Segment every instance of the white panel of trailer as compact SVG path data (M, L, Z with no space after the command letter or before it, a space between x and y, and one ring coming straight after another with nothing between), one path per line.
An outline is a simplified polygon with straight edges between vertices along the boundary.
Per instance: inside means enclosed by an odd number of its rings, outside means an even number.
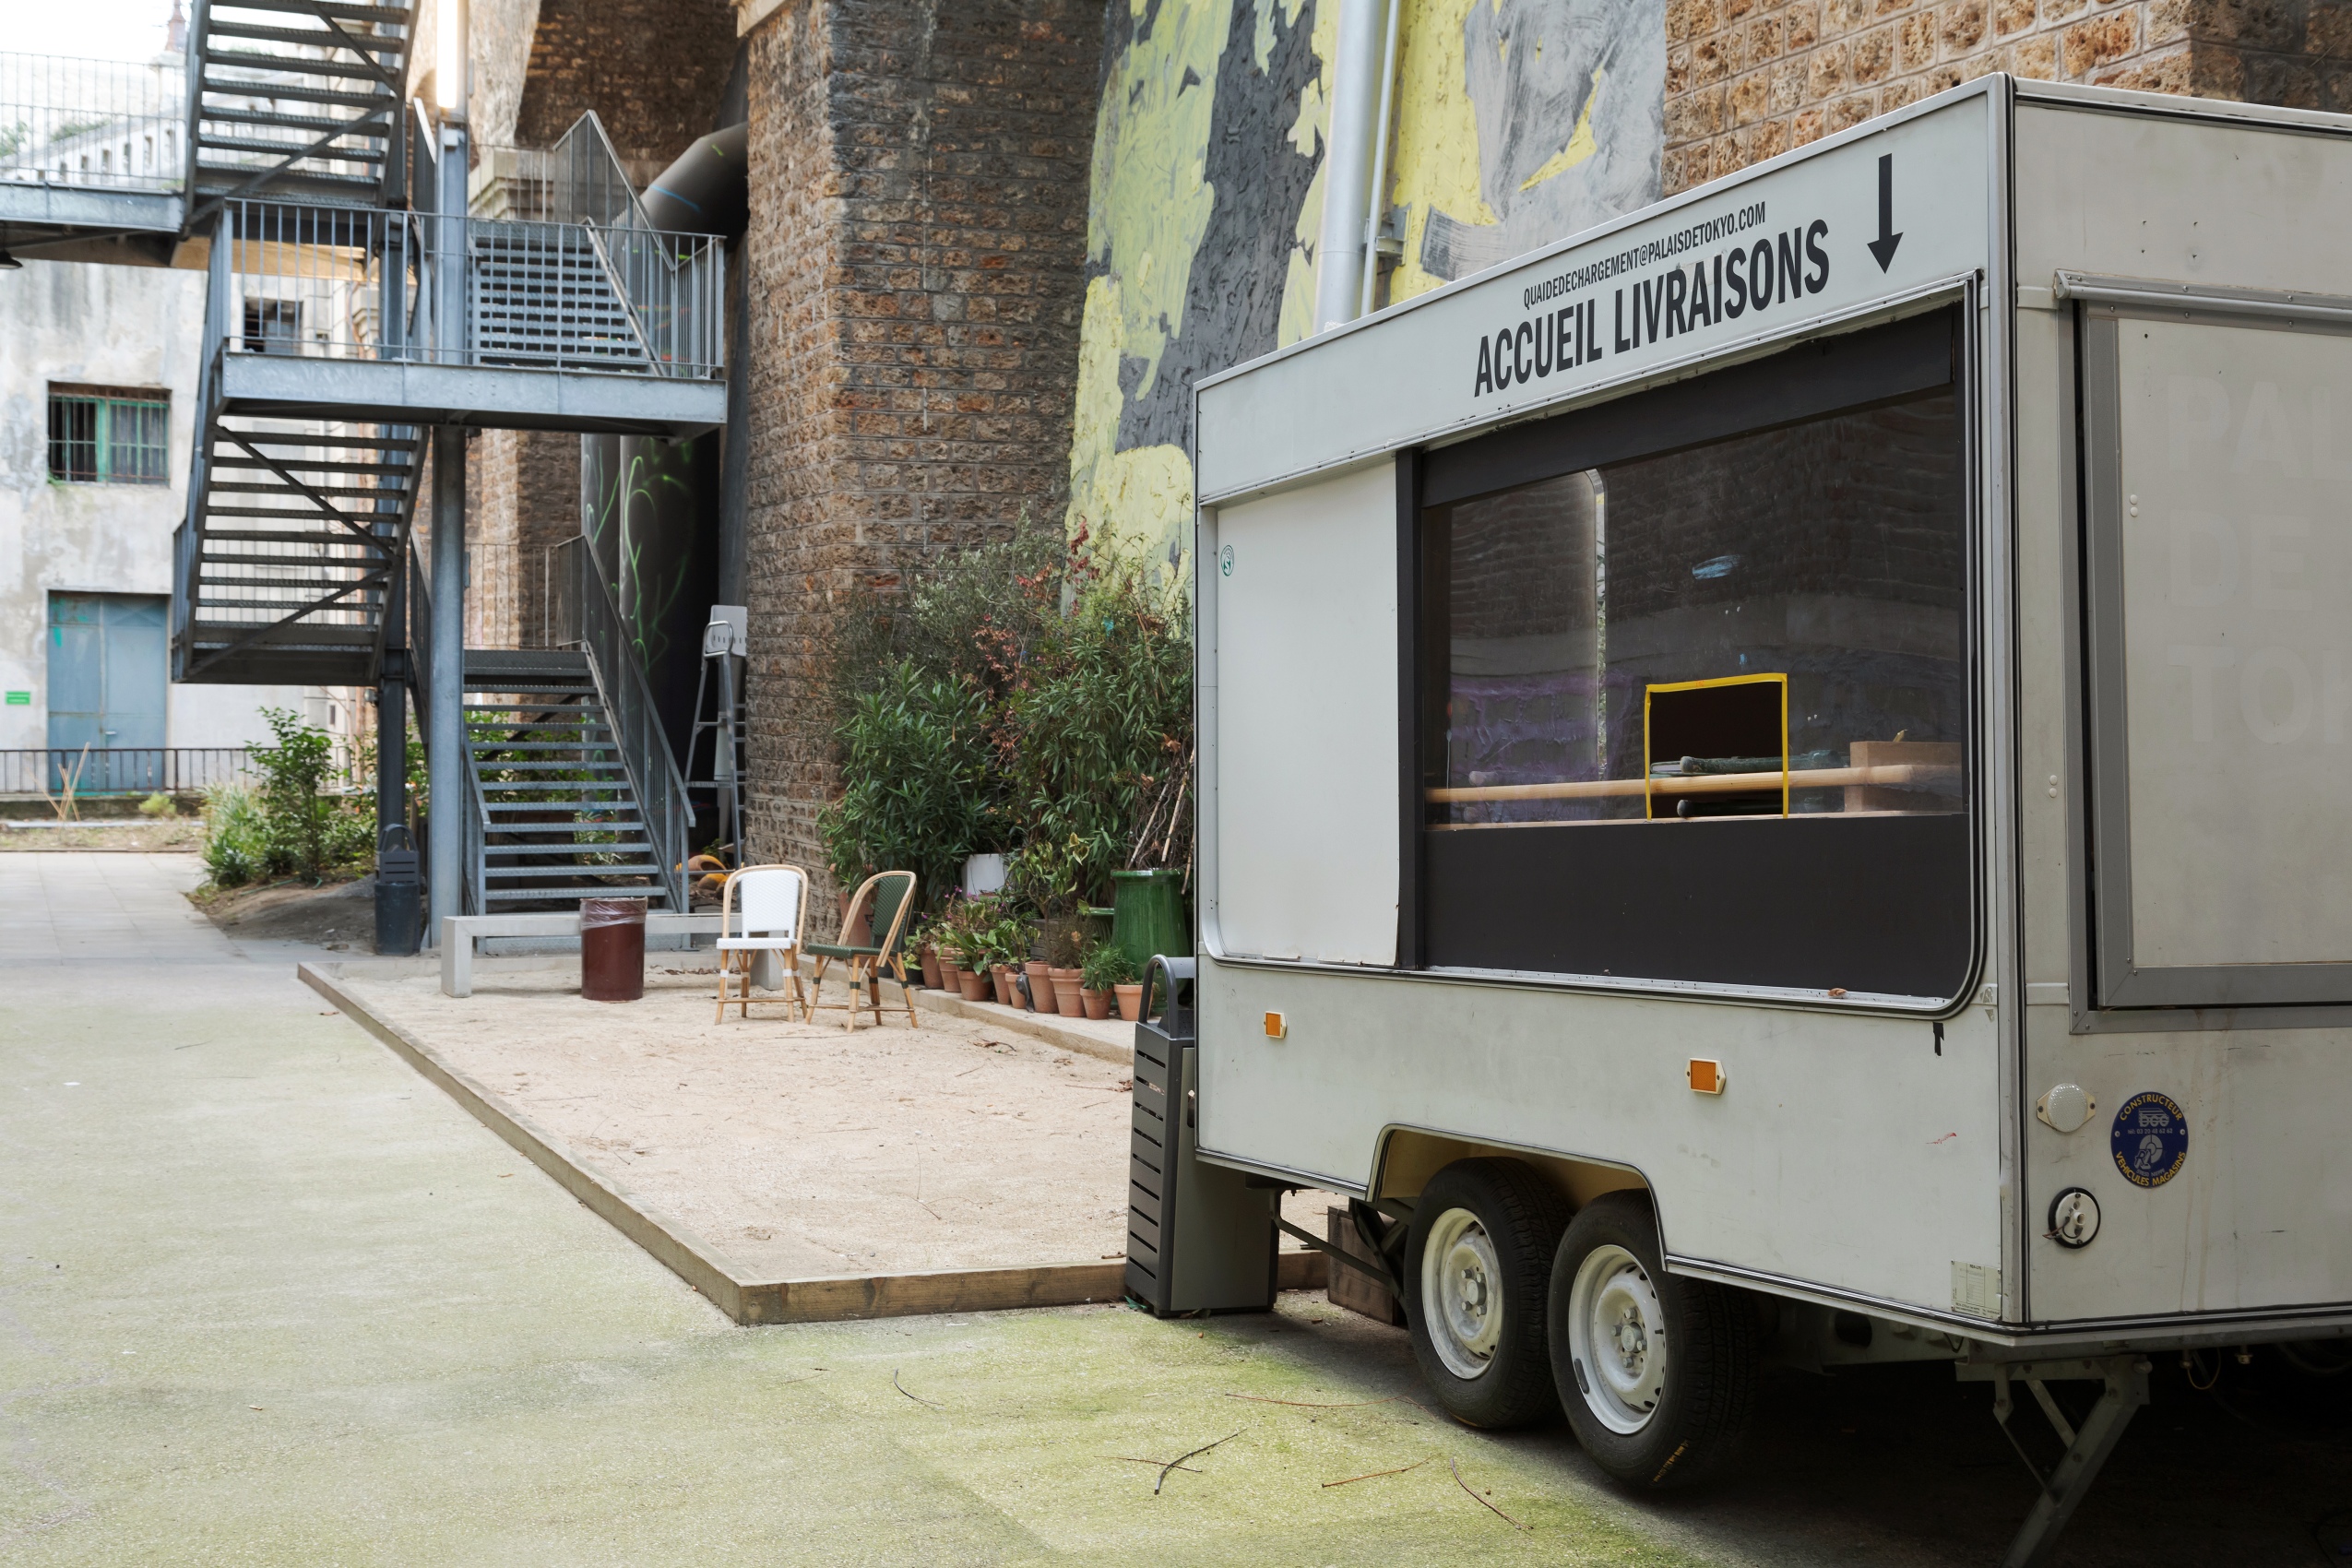
M1219 512L1206 557L1216 562L1217 684L1214 726L1218 822L1213 914L1221 951L1331 963L1387 965L1395 963L1399 885L1396 525L1395 465L1386 463Z
M1202 383L1196 441L1197 487L1206 502L1243 493L1342 463L1515 418L1713 358L1740 344L1781 337L1883 301L1919 293L1983 266L1990 222L1988 100L1975 92L1950 103L1890 116L1864 138L1843 140L1752 172L1749 178L1672 201L1379 315ZM1728 249L1764 244L1794 229L1802 238L1804 287L1650 339L1627 317L1622 283ZM1567 345L1563 355L1534 357L1550 341Z
M1938 1028L1924 1020L1807 1015L1752 1008L1242 968L1202 963L1201 1148L1360 1187L1369 1182L1384 1130L1395 1126L1510 1143L1633 1168L1656 1194L1665 1246L1677 1259L1727 1265L1945 1314L1954 1312L1954 1264L1980 1265L1997 1275L2001 1257L1996 1038L1990 1009L1974 1006ZM1723 1096L1693 1095L1685 1078L1692 1056L1722 1062L1730 1087ZM1265 1010L1284 1010L1289 1037L1268 1040L1258 1023Z

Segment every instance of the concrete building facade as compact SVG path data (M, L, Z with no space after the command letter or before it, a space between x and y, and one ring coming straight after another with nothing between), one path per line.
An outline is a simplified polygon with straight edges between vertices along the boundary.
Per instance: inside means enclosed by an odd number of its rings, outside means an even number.
M294 707L323 726L349 734L357 726L350 694L322 689L166 684L162 610L171 590L172 533L184 513L197 374L196 353L207 285L202 272L28 260L18 271L0 271L0 751L79 744L94 731L102 744L232 748L270 741L261 707ZM53 398L89 409L166 405L143 457L133 457L126 433L89 427L91 440L113 446L103 457L83 445L72 456L53 448L53 434L76 439L75 416L53 431ZM113 707L91 708L89 659L115 663L101 678Z

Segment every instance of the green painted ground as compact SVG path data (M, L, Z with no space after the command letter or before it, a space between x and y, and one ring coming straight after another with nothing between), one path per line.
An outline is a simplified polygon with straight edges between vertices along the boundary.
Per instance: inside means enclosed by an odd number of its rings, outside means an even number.
M175 904L176 861L50 856L0 885L0 1559L14 1563L658 1563L685 1562L1016 1563L1680 1562L1608 1495L1562 1477L1559 1439L1486 1440L1400 1402L1308 1409L1235 1397L1349 1403L1418 1391L1400 1337L1301 1295L1278 1316L1163 1324L1123 1307L739 1330L291 978L294 952L227 942ZM1222 1438L1155 1496L1149 1465ZM1445 1459L1524 1526L1515 1531L1458 1487ZM1412 1471L1326 1489L1321 1482L1419 1464Z

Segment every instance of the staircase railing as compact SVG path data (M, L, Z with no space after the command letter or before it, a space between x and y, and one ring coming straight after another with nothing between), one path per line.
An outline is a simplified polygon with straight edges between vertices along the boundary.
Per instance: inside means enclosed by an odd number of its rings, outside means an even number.
M295 207L255 201L225 202L214 267L214 294L222 308L208 312L208 339L228 353L716 378L723 374L724 244L712 236L598 229L586 224L485 220L385 209ZM599 316L598 297L607 295L628 317L616 323ZM417 330L439 316L457 329ZM458 307L445 315L434 308L436 300Z
M702 236L718 263L706 279L695 278L707 267L699 247L680 247L677 235L655 230L597 113L586 111L551 150L548 218L586 225L600 235L599 252L621 293L628 301L641 338L659 363L692 363L706 334L722 334L723 244ZM705 281L720 291L713 294L698 285Z
M184 184L187 163L181 150L185 96L181 65L172 61L136 63L0 53L0 182L139 191L175 191Z
M655 232L598 115L592 110L584 113L550 150L545 215L553 220L591 224L606 230L625 229L650 235Z
M683 777L616 600L585 539L573 539L555 548L569 554L568 574L576 583L574 645L586 652L615 742L637 799L672 909L687 909L684 871L692 826L692 811Z

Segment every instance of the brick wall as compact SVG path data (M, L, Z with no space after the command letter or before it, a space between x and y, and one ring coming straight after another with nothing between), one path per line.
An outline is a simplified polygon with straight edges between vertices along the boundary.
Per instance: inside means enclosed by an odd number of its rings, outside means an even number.
M1092 0L794 0L766 16L753 31L749 69L753 222L742 253L752 303L746 593L751 617L749 819L754 856L803 863L824 880L815 814L836 789L831 746L815 691L837 609L861 582L890 592L937 552L1007 534L1025 517L1053 527L1064 503L1083 277L1087 176L1100 51L1100 6Z
M1989 72L2330 110L2352 107L2352 5L2339 0L1669 0L1662 192L1674 194Z
M521 146L551 146L586 110L595 110L623 160L651 164L656 172L713 127L735 52L734 11L728 0L540 0L527 75L515 118L515 137Z
M475 576L469 597L469 646L500 648L544 647L547 549L580 530L580 437L568 433L483 431L469 445L469 543Z

